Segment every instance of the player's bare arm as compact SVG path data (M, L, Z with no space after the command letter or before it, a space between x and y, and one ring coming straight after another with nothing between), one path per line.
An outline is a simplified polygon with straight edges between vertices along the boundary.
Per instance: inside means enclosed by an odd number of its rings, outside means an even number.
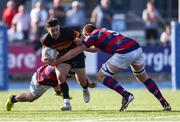
M95 47L96 46L92 46L88 48L84 51L91 52L96 52L100 49Z
M72 49L62 56L61 56L56 60L51 63L51 65L56 65L60 63L64 62L71 59L75 57L79 54L86 50L87 48L83 45L79 45L81 46L77 46L77 47Z

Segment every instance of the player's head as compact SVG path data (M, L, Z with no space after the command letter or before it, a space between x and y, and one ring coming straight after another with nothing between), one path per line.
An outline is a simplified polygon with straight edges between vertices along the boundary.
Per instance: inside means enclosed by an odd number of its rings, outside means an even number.
M51 18L47 20L46 25L47 30L53 38L57 39L60 35L60 26L57 19L55 18Z
M86 24L83 28L83 29L82 33L85 37L89 35L96 29L98 28L94 25L92 24Z

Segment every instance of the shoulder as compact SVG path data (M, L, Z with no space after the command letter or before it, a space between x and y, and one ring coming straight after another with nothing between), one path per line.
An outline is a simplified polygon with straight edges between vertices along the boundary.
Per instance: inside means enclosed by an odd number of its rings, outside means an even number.
M66 36L64 37L72 38L76 37L76 36L78 32L70 28L61 28L60 31L61 35Z
M43 36L42 37L40 40L42 44L48 43L46 42L51 39L51 37L49 33L47 33Z
M99 33L99 32L103 30L98 29L95 29L91 34L91 35L95 35Z
M43 36L42 36L41 40L43 41L47 39L48 39L50 34L48 33L47 33Z

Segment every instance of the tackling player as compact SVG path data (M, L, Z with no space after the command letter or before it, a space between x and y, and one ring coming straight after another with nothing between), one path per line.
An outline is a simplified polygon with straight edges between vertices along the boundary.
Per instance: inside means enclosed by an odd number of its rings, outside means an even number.
M95 52L99 49L107 53L112 55L112 56L107 62L103 64L100 70L97 75L98 80L106 86L112 89L118 93L123 96L122 105L119 111L123 111L134 98L133 94L132 94L124 89L120 84L113 76L116 73L121 72L126 69L130 66L137 80L144 84L149 91L157 98L165 110L171 110L171 108L169 104L162 95L158 87L154 81L149 77L145 70L145 66L143 57L142 53L142 49L138 43L134 40L124 36L112 30L98 29L93 25L92 24L88 24L84 26L83 30L83 34L85 37L81 45L76 48L73 49L52 63L52 65L61 62L63 62L70 59L74 57L83 51L87 50L91 51L93 49Z
M44 65L37 69L37 70L33 75L31 81L29 89L29 92L25 92L18 95L10 95L8 98L6 105L6 109L7 111L11 111L12 106L13 108L14 103L21 102L32 102L37 99L45 93L48 89L52 87L57 95L61 95L61 89L58 84L57 76L56 75L55 68L49 65ZM71 106L69 101L66 105L68 105L68 109L65 109L66 110L71 110ZM65 110L62 108L60 109L63 111ZM64 98L64 96L62 93L62 97ZM71 71L70 74L72 74ZM66 95L69 96L69 94ZM66 84L67 86L67 83Z
M18 95L13 95L9 96L9 97L6 104L6 110L9 111L10 111L14 104L14 103L19 102L32 102L37 99L45 93L49 88L53 87L56 93L60 94L60 88L58 86L58 82L56 77L55 68L49 65L44 65L37 69L37 70L33 75L31 81L29 89L29 92L25 92ZM69 105L71 108L70 104Z
M64 102L66 103L69 102L69 96L67 96L69 87L66 84L66 78L71 68L72 70L72 67L75 73L76 79L76 80L80 82L80 84L83 88L83 94L84 100L86 103L89 102L90 98L90 95L88 89L88 84L87 77L85 69L85 56L83 52L81 52L72 59L69 60L65 62L59 63L57 63L55 67L57 78L61 87L62 91L62 95L63 93L66 97L64 98L66 98ZM60 28L60 26L57 19L55 18L51 18L46 22L46 26L48 33L44 35L42 39L41 40L41 44L42 42L43 46L50 47L58 51L61 57L61 55L63 55L70 50L78 46L76 44L74 41L76 38L80 37L80 33L76 31L70 29L64 28ZM93 85L95 86L97 85L93 82L91 82L92 87ZM64 109L68 109L68 105L67 108L65 103L64 108ZM47 62L45 61L45 63L49 63Z

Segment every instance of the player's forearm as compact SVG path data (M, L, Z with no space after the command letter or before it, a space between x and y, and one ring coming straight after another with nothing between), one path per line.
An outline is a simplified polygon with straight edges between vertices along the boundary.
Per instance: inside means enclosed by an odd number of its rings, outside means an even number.
M71 59L77 56L79 54L72 52L74 51L69 51L69 52L57 59L59 63L61 63Z
M69 60L75 57L79 54L83 52L85 49L84 50L83 46L79 46L77 47L73 49L72 49L62 56L61 56L57 59L50 64L54 66L55 66L59 64Z
M58 58L58 62L62 63L63 62L67 61L75 57L82 52L82 51L78 49L78 47L75 48L67 52L65 55L59 57L61 58Z
M88 48L84 51L91 52L97 52L99 49L93 46L93 47Z

